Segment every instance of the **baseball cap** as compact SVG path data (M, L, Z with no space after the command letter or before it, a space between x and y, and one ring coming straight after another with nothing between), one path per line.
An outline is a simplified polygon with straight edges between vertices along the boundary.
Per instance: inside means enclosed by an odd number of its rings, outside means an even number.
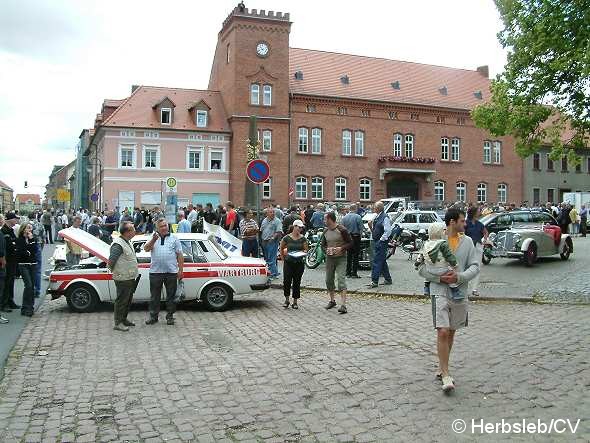
M304 227L304 223L300 220L296 220L293 222L293 226L297 226L302 228Z
M13 220L18 218L14 212L7 212L5 216L5 220Z

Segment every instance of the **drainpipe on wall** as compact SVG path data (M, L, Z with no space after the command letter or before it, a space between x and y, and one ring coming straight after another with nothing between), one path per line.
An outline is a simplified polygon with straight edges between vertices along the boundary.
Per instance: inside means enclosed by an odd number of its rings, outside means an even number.
M292 116L291 111L292 93L289 93L289 109L288 118L289 116L288 125L288 203L287 207L290 208L291 206L291 196L289 195L289 191L291 187L291 132Z

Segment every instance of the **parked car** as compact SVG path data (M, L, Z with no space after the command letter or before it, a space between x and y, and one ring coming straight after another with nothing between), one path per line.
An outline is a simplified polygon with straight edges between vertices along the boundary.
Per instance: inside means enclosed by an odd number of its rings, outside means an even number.
M484 247L484 251L482 261L485 264L489 264L493 258L516 258L522 260L527 266L531 266L536 262L539 257L545 257L559 254L562 260L568 260L573 251L573 242L569 234L563 234L558 226L549 224L542 226L540 225L528 227L515 227L496 233L490 234L488 243Z
M547 224L558 226L557 222L553 216L546 212L538 210L516 210L514 211L494 213L482 217L480 221L484 224L489 233L497 233L509 229L513 225L519 226L523 225L528 226L537 226Z
M433 223L444 223L444 221L436 211L407 210L398 213L396 216L392 217L392 225L399 225L401 228L409 230L415 233L419 233L422 230L428 231L429 226Z
M177 235L180 240L184 256L184 283L186 300L202 301L212 311L222 311L231 307L234 295L249 294L269 287L267 267L264 260L250 257L230 256L219 246L214 236L205 234L187 233ZM96 309L100 302L113 302L116 297L116 291L111 272L106 266L110 250L110 246L82 230L69 228L60 231L59 235L77 244L94 255L91 259L85 260L75 266L62 266L50 273L48 292L54 300L64 295L71 310L78 312L90 312ZM150 300L149 273L151 254L143 249L144 244L152 237L147 235L138 235L131 240L139 263L140 280L133 300L146 302ZM162 300L166 299L163 291Z
M407 209L409 202L409 197L394 197L380 200L384 203L384 209L385 213L391 217L397 215L398 211ZM374 212L368 212L361 218L365 224L374 219L378 215Z

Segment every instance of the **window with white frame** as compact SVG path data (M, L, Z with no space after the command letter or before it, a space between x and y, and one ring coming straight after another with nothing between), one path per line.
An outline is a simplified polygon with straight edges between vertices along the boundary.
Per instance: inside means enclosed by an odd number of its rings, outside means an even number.
M300 127L298 131L298 137L299 135L298 144L298 152L301 153L308 153L308 129L304 127Z
M319 177L313 177L311 181L311 198L316 200L320 200L323 199L323 185L324 181L323 178Z
M506 203L508 199L508 188L506 184L500 183L502 184L498 184L497 193L497 199L498 203Z
M169 125L171 124L172 116L172 112L171 108L161 108L161 124L165 125Z
M342 177L339 177L335 179L335 200L346 200L347 192L347 179Z
M479 183L477 186L477 202L480 203L485 203L487 200L487 185L484 183Z
M321 140L322 130L319 128L313 128L312 131L312 145L311 150L312 154L320 154L321 152Z
M120 132L120 136L123 137L135 137L135 130L121 130Z
M307 178L305 177L298 177L296 178L295 187L295 198L298 199L307 199Z
M197 110L196 113L196 123L197 127L207 127L208 117L208 111L204 110Z
M500 141L496 141L494 142L493 155L493 160L495 164L500 164L501 162L501 143Z
M270 176L262 185L262 199L271 199L271 195L272 179Z
M441 160L449 161L449 139L445 137L441 137Z
M272 86L267 84L266 83L263 87L263 105L266 106L271 106L272 104Z
M393 136L393 155L396 156L401 157L402 155L402 147L403 139L402 134L396 133Z
M224 155L223 151L210 151L209 154L209 170L212 171L223 171L224 169Z
M119 147L119 168L136 168L136 150L135 146L126 146L124 145Z
M460 161L460 139L458 138L453 138L451 142L451 161Z
M411 134L407 134L405 137L405 156L409 158L412 158L414 154L414 136Z
M371 199L371 180L366 178L364 178L359 181L359 196L360 200L366 201L370 201Z
M262 133L262 151L266 152L270 152L272 149L272 131L270 130L263 130Z
M144 131L144 138L159 138L159 132L155 131Z
M143 169L159 169L160 165L159 156L160 158L159 151L160 151L158 146L143 146Z
M355 131L355 156L364 156L364 132L362 131Z
M190 147L187 150L187 169L196 170L202 170L203 166L204 148Z
M260 85L256 84L251 84L250 89L250 104L253 105L259 105L260 103Z
M462 182L457 182L456 185L456 195L457 201L464 202L466 201L466 183Z
M350 130L343 130L342 133L342 154L346 156L348 156L352 155L352 135Z
M491 163L491 142L486 140L483 145L483 163Z
M436 201L444 201L445 197L445 183L441 181L436 181L434 184L434 196Z

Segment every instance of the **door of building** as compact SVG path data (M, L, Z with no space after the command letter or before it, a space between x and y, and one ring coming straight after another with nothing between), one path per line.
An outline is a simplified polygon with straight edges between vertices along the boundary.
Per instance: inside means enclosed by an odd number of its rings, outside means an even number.
M396 197L410 197L410 200L414 200L414 201L419 199L419 189L418 185L414 180L408 179L393 179L387 182L387 198Z

